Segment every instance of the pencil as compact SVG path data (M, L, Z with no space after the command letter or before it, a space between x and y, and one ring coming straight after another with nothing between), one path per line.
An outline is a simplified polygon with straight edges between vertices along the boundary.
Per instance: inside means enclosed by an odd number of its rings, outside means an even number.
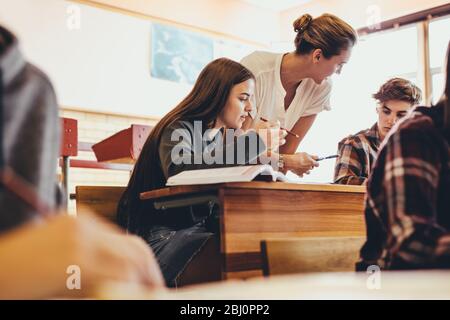
M300 137L299 135L292 132L282 127L279 129L284 130L289 134L297 138L301 138ZM265 122L269 122L270 121L262 117L260 117L261 120Z

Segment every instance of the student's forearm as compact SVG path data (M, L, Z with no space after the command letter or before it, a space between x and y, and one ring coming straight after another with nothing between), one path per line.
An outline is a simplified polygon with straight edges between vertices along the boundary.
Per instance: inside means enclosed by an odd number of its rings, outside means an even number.
M1 263L0 274L0 299L34 299L55 296L58 292L63 290L65 282L64 278L65 274L65 269L55 270L51 263L51 258L45 255L32 245L37 243L33 237L40 232L34 227L25 227L4 236L0 237L0 259Z
M444 267L449 268L450 266L450 234L448 233L442 236L438 239L436 248L435 253L437 257L437 262L439 266L440 267Z
M393 241L390 250L394 260L399 259L411 265L419 268L425 265L431 265L438 267L446 268L450 267L450 234L442 234L442 229L433 225L431 221L422 223L416 223L408 229L413 229L413 231L403 232L398 235L392 236ZM398 224L396 223L390 230L396 227L400 224L405 225L406 221L419 219L423 219L423 216L415 218L413 214L406 214L406 217Z

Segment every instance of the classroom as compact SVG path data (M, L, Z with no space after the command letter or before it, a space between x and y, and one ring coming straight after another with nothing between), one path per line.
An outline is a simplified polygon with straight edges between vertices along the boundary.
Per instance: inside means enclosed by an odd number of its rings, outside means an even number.
M84 0L0 0L0 266L0 300L60 300L181 300L173 314L216 316L226 310L217 304L192 304L193 300L253 300L252 304L228 305L229 315L262 315L271 308L270 300L450 300L450 78L450 3L440 0Z

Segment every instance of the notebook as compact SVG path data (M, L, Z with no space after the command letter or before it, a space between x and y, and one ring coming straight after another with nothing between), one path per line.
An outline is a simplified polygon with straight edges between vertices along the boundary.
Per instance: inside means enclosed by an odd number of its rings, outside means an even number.
M275 171L269 164L265 164L261 165L239 166L234 167L192 170L184 171L176 175L169 177L166 184L168 186L186 185L209 184L213 184L231 182L248 182L256 179L266 181L280 181L287 182L288 178L281 172Z

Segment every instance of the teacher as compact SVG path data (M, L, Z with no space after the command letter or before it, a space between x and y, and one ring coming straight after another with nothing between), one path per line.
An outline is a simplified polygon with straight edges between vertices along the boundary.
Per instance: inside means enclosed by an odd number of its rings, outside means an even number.
M256 80L254 99L255 110L243 125L243 129L263 127L261 118L274 122L279 121L283 127L295 134L287 135L286 142L280 149L280 158L284 166L284 170L290 170L300 176L318 166L317 157L303 152L296 153L298 146L313 124L318 113L324 110L330 110L331 81L329 77L335 73L339 74L343 66L350 59L351 51L357 40L357 33L349 24L334 15L325 14L313 19L311 15L305 14L294 21L293 26L296 33L295 42L295 51L287 53L276 53L260 51L256 51L243 58L241 63L254 73Z

